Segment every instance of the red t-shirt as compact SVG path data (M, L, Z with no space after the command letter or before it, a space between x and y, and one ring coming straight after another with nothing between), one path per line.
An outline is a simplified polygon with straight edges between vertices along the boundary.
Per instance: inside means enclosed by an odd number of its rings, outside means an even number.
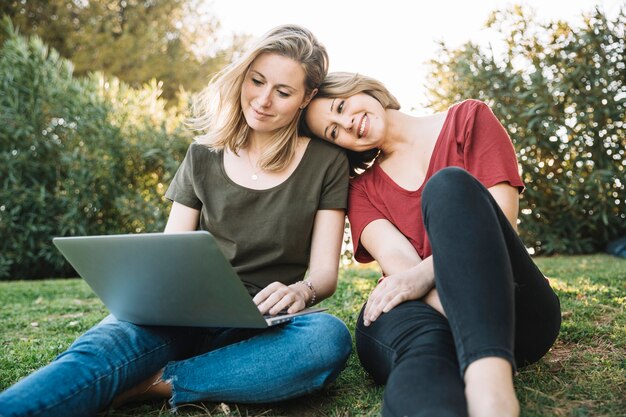
M396 184L376 163L364 173L351 181L348 206L348 214L356 260L363 263L375 260L360 243L360 237L363 230L370 222L379 219L387 219L402 233L407 237L422 259L430 256L432 252L423 223L421 205L423 187L431 176L443 168L450 166L461 167L469 172L488 188L502 182L506 182L522 191L524 186L519 174L516 154L510 138L504 128L486 104L476 100L466 100L450 107L441 131L436 141L423 184L415 191L409 191Z

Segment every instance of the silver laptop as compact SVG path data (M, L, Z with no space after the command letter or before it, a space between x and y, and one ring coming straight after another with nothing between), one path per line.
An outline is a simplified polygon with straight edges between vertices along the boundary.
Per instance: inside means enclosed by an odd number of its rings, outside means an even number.
M234 270L219 248L213 236L205 231L177 233L157 233L67 237L56 237L52 241L78 273L84 279L113 315L118 319L142 325L263 328L288 321L296 316L326 310L322 308L309 308L294 314L284 314L271 317L262 315Z

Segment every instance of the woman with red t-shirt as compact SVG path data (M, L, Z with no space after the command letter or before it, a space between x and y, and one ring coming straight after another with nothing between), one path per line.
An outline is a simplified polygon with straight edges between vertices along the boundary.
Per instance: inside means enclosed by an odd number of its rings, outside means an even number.
M384 416L518 416L519 406L512 383L516 368L539 360L554 343L560 329L560 308L558 298L543 275L535 265L516 232L519 193L524 189L511 140L489 107L478 100L467 100L453 105L445 113L416 117L400 112L398 102L380 82L365 76L348 73L330 73L306 112L304 129L347 150L352 174L348 212L356 258L360 262L378 261L384 275L370 295L359 317L355 334L360 361L377 383L386 384L383 405Z

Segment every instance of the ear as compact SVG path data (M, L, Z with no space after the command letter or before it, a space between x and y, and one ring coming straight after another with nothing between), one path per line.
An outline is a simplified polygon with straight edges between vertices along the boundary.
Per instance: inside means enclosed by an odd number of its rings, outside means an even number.
M304 109L318 92L318 89L313 89L309 94L303 101L303 102L300 107L300 109Z

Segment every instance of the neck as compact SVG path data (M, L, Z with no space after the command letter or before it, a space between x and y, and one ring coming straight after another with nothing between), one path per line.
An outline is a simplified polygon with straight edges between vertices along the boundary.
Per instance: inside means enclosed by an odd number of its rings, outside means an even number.
M261 154L263 149L267 148L271 143L274 139L274 133L270 133L264 134L254 131L250 131L247 138L245 148L248 152L252 154L257 156Z
M406 114L398 110L388 109L386 112L387 123L388 123L383 142L379 146L383 155L389 156L397 152L402 152L413 145L421 139L419 133L421 124L420 118Z

